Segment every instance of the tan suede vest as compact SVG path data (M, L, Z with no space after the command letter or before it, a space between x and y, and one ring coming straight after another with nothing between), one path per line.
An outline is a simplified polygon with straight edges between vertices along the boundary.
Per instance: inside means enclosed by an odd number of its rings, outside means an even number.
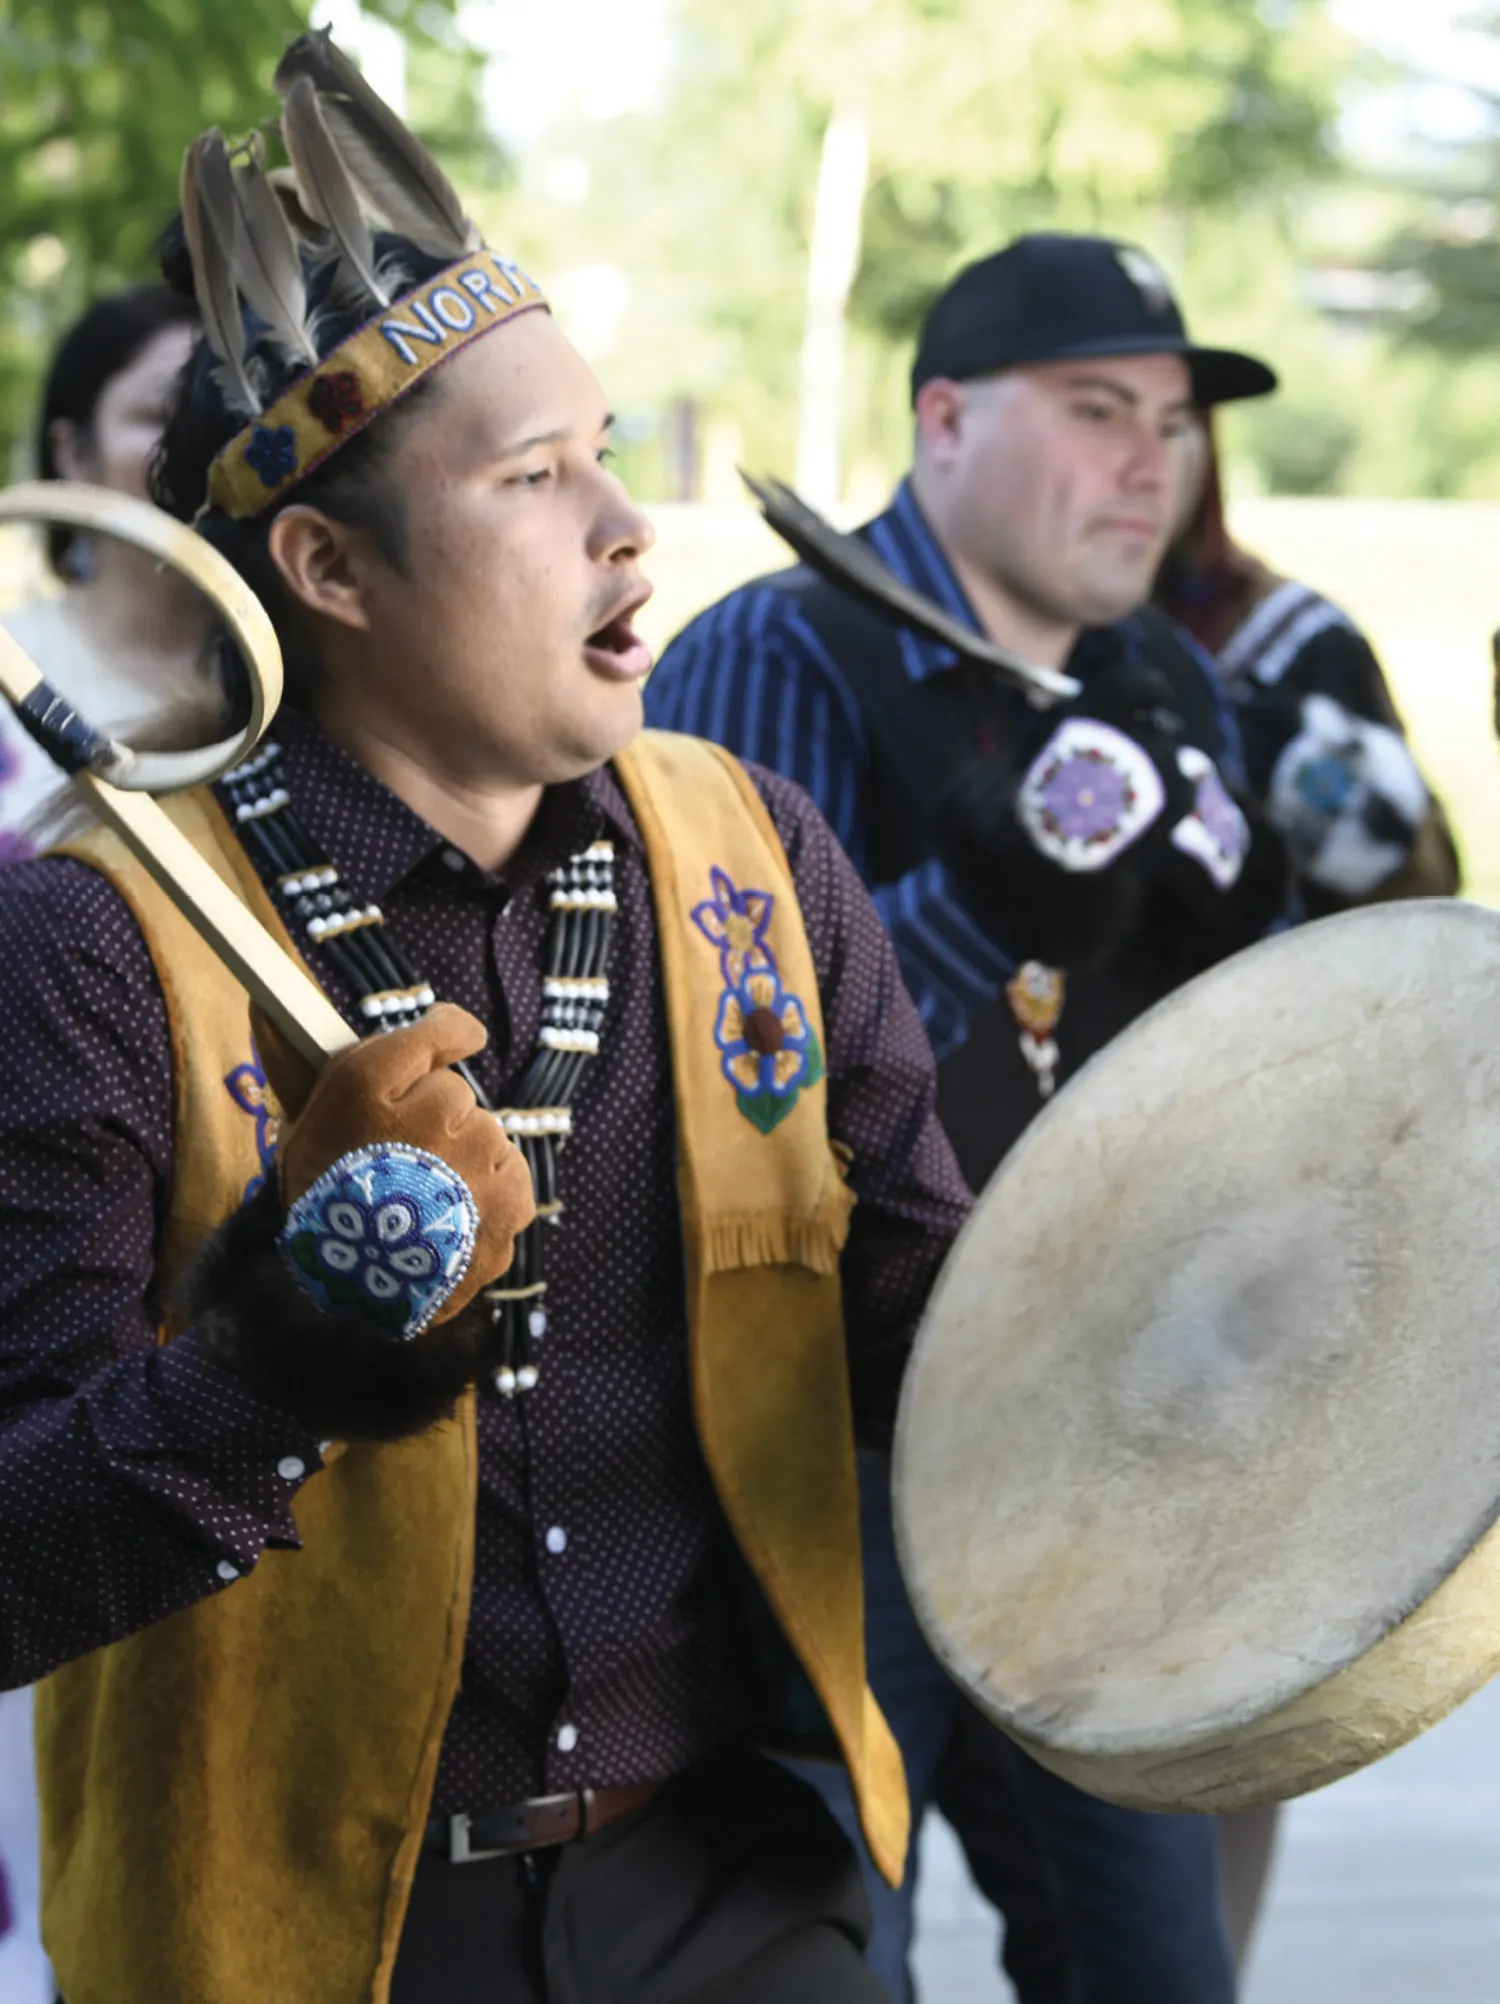
M472 1572L477 1466L473 1396L452 1421L401 1445L336 1447L295 1501L303 1551L266 1551L250 1576L138 1634L64 1667L38 1689L38 1742L43 1801L44 1934L70 2004L385 2004L445 1727L462 1665ZM865 1683L857 1510L838 1263L851 1203L827 1135L825 1086L805 1089L792 1115L763 1135L738 1110L714 1037L724 985L717 954L690 921L717 868L776 897L770 937L784 981L822 1039L816 979L785 855L760 798L731 757L695 740L650 733L615 764L645 844L657 918L672 1051L695 1410L705 1455L735 1537L825 1706L851 1770L872 1852L888 1878L900 1875L909 1819L900 1755ZM136 914L162 983L173 1040L176 1096L173 1200L158 1257L167 1286L206 1233L237 1206L259 1167L245 995L115 839L97 830L70 849L106 873ZM232 832L208 795L173 801L172 815L269 928L291 945Z

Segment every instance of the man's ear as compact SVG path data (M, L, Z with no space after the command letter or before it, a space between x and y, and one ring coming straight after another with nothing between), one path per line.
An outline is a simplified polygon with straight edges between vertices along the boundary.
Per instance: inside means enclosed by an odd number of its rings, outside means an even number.
M332 519L313 507L294 504L283 509L271 524L268 541L269 554L291 597L307 610L354 630L369 631L370 621L364 587L372 547L367 533Z
M957 443L964 409L964 386L957 381L939 377L924 383L915 400L916 438L928 456L939 463L950 458Z

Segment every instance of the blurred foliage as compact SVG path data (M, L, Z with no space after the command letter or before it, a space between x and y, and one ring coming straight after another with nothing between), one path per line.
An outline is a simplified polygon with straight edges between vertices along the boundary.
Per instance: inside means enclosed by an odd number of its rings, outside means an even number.
M676 61L659 107L547 137L550 160L574 156L591 170L589 200L553 199L544 157L505 222L549 275L616 267L629 276L628 306L590 347L624 410L659 412L681 395L699 405L715 495L735 456L785 471L791 465L807 251L821 134L835 109L863 115L872 147L862 260L851 304L844 433L853 488L866 501L901 468L910 441L905 376L915 333L933 295L961 264L1031 227L1083 228L1136 238L1168 265L1199 338L1248 346L1275 361L1284 382L1278 397L1233 413L1224 429L1234 483L1252 491L1470 495L1500 493L1500 357L1494 354L1500 244L1462 265L1470 286L1464 339L1448 339L1461 303L1458 284L1437 285L1431 265L1390 254L1403 231L1444 247L1455 215L1472 232L1478 170L1436 187L1428 163L1352 161L1343 148L1339 112L1357 91L1398 81L1389 66L1336 30L1321 0L960 0L676 0ZM1418 328L1411 302L1442 297L1450 320ZM1500 190L1500 150L1484 185Z
M629 266L632 302L604 359L616 396L651 399L666 378L740 435L759 464L789 462L808 241L821 135L836 109L864 117L872 152L861 264L853 295L846 431L851 464L869 469L899 465L907 428L903 373L915 331L932 297L959 264L1031 226L1094 228L1141 236L1174 265L1189 235L1236 229L1247 208L1273 221L1310 182L1335 171L1329 140L1348 45L1329 26L1321 0L1226 7L1216 0L831 0L809 7L800 0L677 0L675 66L660 110L595 125L558 140L589 161L594 192L589 204L530 217L552 260L585 264L613 256ZM1255 286L1263 243L1241 260L1240 287Z
M51 340L97 289L154 275L153 243L174 208L182 152L192 136L214 124L239 134L274 111L270 77L283 47L308 21L298 0L0 0L0 467L5 466L26 416ZM372 0L366 11L402 29L414 51L412 98L415 120L449 153L476 145L479 133L474 66L452 29L452 0Z
M368 0L367 9L409 38L411 118L458 175L488 232L544 277L561 316L609 383L628 472L648 495L676 493L687 438L716 499L731 491L736 459L786 471L792 460L808 246L822 135L835 112L863 118L872 154L860 265L850 305L843 436L853 492L869 500L898 472L909 447L906 366L929 300L961 264L1031 227L1091 228L1143 241L1171 271L1198 337L1266 353L1283 375L1279 396L1228 414L1222 431L1235 483L1255 491L1478 496L1500 493L1500 223L1500 103L1485 134L1461 148L1372 162L1348 157L1340 116L1355 94L1393 75L1331 24L1324 0L672 0L672 66L651 109L531 131L514 171L480 129L479 59L464 49L462 0ZM173 206L182 145L211 121L238 132L270 112L269 75L307 0L0 0L0 451L12 446L53 335L93 289L149 273L154 235Z

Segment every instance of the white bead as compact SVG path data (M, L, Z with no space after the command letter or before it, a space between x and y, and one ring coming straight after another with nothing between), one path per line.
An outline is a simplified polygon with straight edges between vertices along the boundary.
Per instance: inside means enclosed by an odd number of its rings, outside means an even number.
M277 1465L277 1475L288 1482L299 1481L306 1473L306 1465L300 1457L289 1455L282 1458Z
M523 1391L529 1391L534 1388L539 1380L539 1372L536 1366L528 1364L521 1367L517 1375L516 1381L518 1390Z
M503 1367L495 1373L495 1385L502 1395L508 1397L513 1396L517 1388L517 1380L515 1372L508 1367Z

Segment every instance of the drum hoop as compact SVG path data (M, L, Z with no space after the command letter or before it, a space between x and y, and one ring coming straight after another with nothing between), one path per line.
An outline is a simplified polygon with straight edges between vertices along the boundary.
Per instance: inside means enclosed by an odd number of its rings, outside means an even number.
M282 654L266 610L231 564L190 528L145 501L85 482L37 482L22 483L0 492L0 521L35 521L109 534L154 556L201 591L222 618L245 663L249 685L249 715L239 732L207 746L184 752L138 752L112 738L89 769L120 790L171 794L208 784L246 759L269 725L283 697ZM20 661L36 669L15 643L0 651L0 691L14 703L25 699L42 676L21 687Z

